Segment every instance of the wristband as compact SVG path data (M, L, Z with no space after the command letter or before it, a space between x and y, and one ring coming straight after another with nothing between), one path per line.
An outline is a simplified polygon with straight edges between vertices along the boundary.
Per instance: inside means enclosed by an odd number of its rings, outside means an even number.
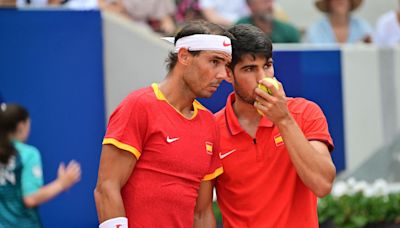
M110 219L109 219L103 222L99 225L99 228L128 228L128 219L125 217L118 217Z

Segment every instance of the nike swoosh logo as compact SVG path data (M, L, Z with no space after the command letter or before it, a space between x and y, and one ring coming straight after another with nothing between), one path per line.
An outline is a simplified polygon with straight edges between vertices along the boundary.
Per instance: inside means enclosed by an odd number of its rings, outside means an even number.
M223 46L226 47L231 46L231 43L226 43L226 41L223 41Z
M175 141L179 140L179 137L175 138L170 138L168 135L166 141L169 143L175 142Z
M219 154L220 159L223 159L236 151L238 149L234 149L230 151L225 153L224 154L220 153Z

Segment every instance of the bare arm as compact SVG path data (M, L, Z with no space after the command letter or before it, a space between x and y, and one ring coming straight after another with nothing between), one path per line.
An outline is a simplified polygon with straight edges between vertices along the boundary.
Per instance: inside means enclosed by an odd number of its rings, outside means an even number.
M325 143L318 141L308 141L298 125L289 112L287 106L286 99L281 83L278 91L271 83L261 82L272 91L273 95L271 95L257 88L256 92L258 96L255 107L262 111L270 120L276 124L287 148L292 162L299 176L305 185L318 197L322 197L328 194L331 190L336 173L335 167L333 163L327 146Z
M212 207L213 186L212 181L203 181L200 186L198 196L194 213L194 228L214 228L216 227L216 223Z
M121 195L121 188L125 185L133 170L137 161L135 156L128 152L120 149L112 145L103 145L98 175L98 179L94 194L99 221L101 223L109 219L119 217L125 217L125 211Z
M234 22L228 20L217 13L214 9L210 8L206 8L201 10L205 18L209 21L213 23L218 24L225 27L228 27L234 24Z
M80 180L81 172L80 166L76 161L71 161L65 168L63 163L59 165L58 171L58 175L57 179L41 188L36 192L30 195L23 198L24 204L28 207L34 207L39 205L53 198L65 190L69 188Z

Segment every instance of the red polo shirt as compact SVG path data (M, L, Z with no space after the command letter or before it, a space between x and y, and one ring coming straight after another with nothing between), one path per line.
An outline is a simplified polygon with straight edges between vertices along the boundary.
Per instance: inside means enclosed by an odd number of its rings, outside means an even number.
M210 180L222 173L222 167L217 153L219 134L214 116L197 101L193 102L194 112L192 118L188 119L170 105L155 83L151 87L145 88L132 93L119 105L110 118L103 144L111 144L133 154L138 160L132 173L122 191L122 196L130 227L193 227L194 209L201 180Z
M303 183L297 174L295 168L292 163L287 150L276 126L264 116L261 120L254 140L242 129L234 112L232 105L236 95L231 94L227 101L226 108L216 114L221 136L220 149L220 156L225 172L217 178L216 185L218 202L223 218L224 228L234 227L238 228L245 227L275 227L279 228L294 227L309 228L318 227L317 208L317 198ZM289 110L308 140L318 140L326 143L331 151L334 148L328 129L326 120L320 108L314 103L301 98L288 98L288 105Z

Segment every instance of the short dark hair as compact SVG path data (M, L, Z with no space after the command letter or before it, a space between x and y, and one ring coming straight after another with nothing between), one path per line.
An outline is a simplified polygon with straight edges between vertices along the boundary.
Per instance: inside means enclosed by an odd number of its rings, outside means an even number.
M175 45L177 40L183 37L189 36L197 34L206 34L219 35L226 36L232 40L234 37L225 29L219 25L209 22L203 20L200 20L196 21L192 21L187 24L179 31L175 37L174 42ZM167 63L167 69L170 71L174 68L177 62L177 53L171 52L170 52L165 62ZM191 54L195 56L199 54L202 51L190 51Z
M241 59L244 55L249 54L254 56L259 55L263 55L267 59L272 58L272 43L265 33L257 27L249 24L240 24L232 27L228 30L235 38L232 42L232 48L233 46L232 55L232 60L229 67L233 70L236 65Z

